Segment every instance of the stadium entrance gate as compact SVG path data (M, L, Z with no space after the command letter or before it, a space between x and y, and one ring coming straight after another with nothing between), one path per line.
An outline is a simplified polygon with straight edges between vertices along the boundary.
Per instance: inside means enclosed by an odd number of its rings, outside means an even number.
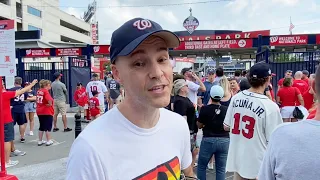
M82 59L71 57L69 57L67 61L55 62L26 62L22 61L21 64L17 65L17 76L22 77L24 82L32 82L33 79L38 79L39 82L42 79L46 79L54 81L53 73L59 72L63 75L61 81L66 85L68 92L68 101L71 107L77 106L73 99L73 94L76 88L76 83L81 82L84 86L90 81L91 73L91 66L87 59ZM39 83L33 89L39 89Z
M261 62L265 62L269 64L273 73L277 74L277 76L273 78L272 83L273 87L277 87L277 83L279 79L283 78L286 71L287 70L292 70L294 74L297 71L308 70L310 74L315 72L317 66L318 66L320 58L320 52L316 51L298 52L271 52L267 49L257 54L256 59L257 63Z

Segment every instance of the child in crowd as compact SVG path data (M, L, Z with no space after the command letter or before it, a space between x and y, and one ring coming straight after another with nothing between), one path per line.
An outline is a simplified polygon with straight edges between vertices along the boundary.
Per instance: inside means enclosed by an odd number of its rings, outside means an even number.
M92 121L99 117L100 115L100 111L99 106L100 106L98 98L97 99L99 92L97 91L92 91L92 93L93 97L91 99L90 97L89 103L89 107L91 118Z

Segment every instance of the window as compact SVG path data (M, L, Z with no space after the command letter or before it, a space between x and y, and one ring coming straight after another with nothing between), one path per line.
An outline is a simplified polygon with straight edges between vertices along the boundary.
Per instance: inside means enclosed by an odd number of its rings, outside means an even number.
M41 14L42 15L40 10L34 8L29 6L27 6L27 9L28 13L39 17L41 18Z
M41 35L42 35L42 29L31 25L28 25L28 30L39 30Z

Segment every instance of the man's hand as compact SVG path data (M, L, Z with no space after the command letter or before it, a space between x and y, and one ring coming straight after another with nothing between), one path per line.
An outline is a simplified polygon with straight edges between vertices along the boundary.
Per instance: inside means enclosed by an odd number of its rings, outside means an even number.
M32 86L32 87L36 85L38 82L38 80L36 79L34 79L31 84Z
M194 79L198 81L201 81L199 77L193 72L191 74Z

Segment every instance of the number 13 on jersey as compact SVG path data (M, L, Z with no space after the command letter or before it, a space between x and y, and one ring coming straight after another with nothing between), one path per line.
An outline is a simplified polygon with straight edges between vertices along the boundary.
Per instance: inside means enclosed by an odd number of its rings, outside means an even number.
M245 138L250 139L253 137L254 133L254 129L256 120L252 117L245 115L241 117L241 115L240 113L236 113L235 115L234 113L234 125L231 132L233 134L240 135L241 132L242 134Z

